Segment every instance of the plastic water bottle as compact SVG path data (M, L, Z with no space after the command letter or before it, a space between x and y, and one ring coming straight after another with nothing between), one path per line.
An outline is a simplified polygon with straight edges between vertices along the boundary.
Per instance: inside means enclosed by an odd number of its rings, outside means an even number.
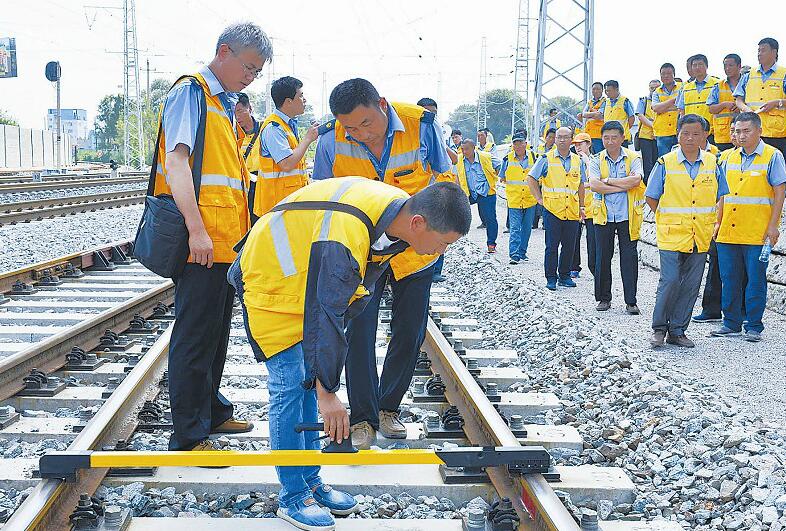
M769 237L767 237L764 242L759 258L759 262L768 263L772 249L772 245L771 245Z

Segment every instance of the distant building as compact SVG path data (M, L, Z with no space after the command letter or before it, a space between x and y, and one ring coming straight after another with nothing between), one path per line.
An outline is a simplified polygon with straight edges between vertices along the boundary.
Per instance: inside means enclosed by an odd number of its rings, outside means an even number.
M70 135L75 145L82 147L87 147L90 129L90 125L87 119L87 114L85 109L61 109L61 127L64 134ZM56 131L56 125L57 109L48 109L47 116L47 129L51 131Z

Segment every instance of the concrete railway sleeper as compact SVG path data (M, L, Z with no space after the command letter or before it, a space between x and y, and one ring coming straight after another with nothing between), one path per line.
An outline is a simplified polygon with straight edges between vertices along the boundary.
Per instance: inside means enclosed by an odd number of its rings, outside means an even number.
M68 348L68 358L32 380L45 388L51 376L78 383L50 396L5 395L3 404L27 412L35 410L43 416L23 416L6 424L0 407L0 437L31 445L53 440L59 444L25 457L5 459L0 488L32 489L5 526L10 529L68 529L72 522L86 527L124 521L128 529L180 529L186 516L240 516L245 529L287 529L287 524L269 517L276 506L277 478L270 464L285 456L268 448L266 366L255 363L236 310L221 391L235 404L237 413L256 422L250 433L216 437L215 443L229 451L197 453L164 452L169 424L165 369L171 311L160 306L149 309L148 329L140 319L130 319L106 336ZM286 462L331 464L322 473L327 482L354 495L362 508L361 514L337 520L337 529L414 529L443 530L507 528L579 529L579 525L556 494L568 492L574 501L627 500L633 496L633 486L621 470L610 468L549 466L548 448L582 448L583 442L573 427L529 424L526 419L560 406L553 394L508 392L506 388L524 375L514 366L515 351L473 349L481 337L444 289L432 289L432 315L423 349L426 355L401 411L409 433L406 440L377 439L378 449L353 453L295 452ZM68 296L76 297L85 311L102 311L127 295L146 290L155 277L128 275L138 267L133 263L119 266L116 278L102 272L86 273L86 281L56 288L48 299L39 291L8 302L24 307L31 324L39 320L59 326L69 322ZM57 449L82 460L70 483L52 477L51 463L62 464ZM438 375L442 383L434 400L415 400L426 379ZM602 529L671 529L646 522L602 522ZM221 529L237 519L198 520L199 528ZM379 365L384 360L384 311L376 350ZM92 255L77 260L103 265L114 257L111 251L102 250L103 260ZM35 316L44 304L57 311ZM232 468L207 469L196 466L218 464ZM37 277L33 267L19 278ZM42 457L40 474L32 475Z

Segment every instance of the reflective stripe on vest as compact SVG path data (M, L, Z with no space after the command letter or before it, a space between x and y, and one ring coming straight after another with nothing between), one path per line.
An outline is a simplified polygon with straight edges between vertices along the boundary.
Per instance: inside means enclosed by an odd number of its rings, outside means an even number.
M625 140L631 141L629 118L625 110L625 103L629 100L624 96L619 96L615 104L612 105L610 100L607 97L604 112L604 122L617 121L622 125L625 133Z
M254 199L254 214L259 217L263 215L282 200L293 192L307 184L308 180L308 174L306 168L305 157L301 158L294 169L286 171L270 156L263 156L260 149L258 177ZM297 148L299 141L289 123L274 112L270 114L260 126L261 134L267 127L277 127L285 134L289 149L293 151Z
M713 115L713 122L714 138L716 143L720 143L727 144L731 143L731 124L733 119L737 112L722 112ZM735 101L732 90L727 80L722 80L718 82L719 99L718 103L726 103Z
M656 113L653 125L653 130L656 137L676 136L677 132L678 110L675 110L664 113ZM671 93L667 93L662 86L658 87L655 92L659 95L659 103L675 98L682 85L681 83L675 83L675 86Z
M706 103L708 97L714 86L718 83L718 79L712 76L707 76L702 90L698 90L696 81L687 82L683 87L683 92L684 114L696 114L706 119L710 125L710 134L713 134L713 118Z
M578 155L571 153L569 171L565 169L556 149L548 152L548 169L545 177L540 179L543 196L543 207L556 217L563 220L579 220L579 207L578 190L581 185L581 160Z

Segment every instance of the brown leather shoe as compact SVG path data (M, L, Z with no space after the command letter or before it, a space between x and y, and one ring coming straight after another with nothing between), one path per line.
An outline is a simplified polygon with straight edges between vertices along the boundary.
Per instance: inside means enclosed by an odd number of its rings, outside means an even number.
M685 335L672 335L670 333L666 341L669 344L685 348L694 348L696 344Z
M652 336L650 340L650 344L652 348L658 348L663 346L666 334L666 332L661 330L654 330Z
M233 417L211 430L211 434L224 433L245 433L251 431L254 427L252 422L239 420L238 420Z
M205 439L194 446L190 451L222 451L214 445L209 439ZM228 468L228 466L200 466L200 468L213 469Z

